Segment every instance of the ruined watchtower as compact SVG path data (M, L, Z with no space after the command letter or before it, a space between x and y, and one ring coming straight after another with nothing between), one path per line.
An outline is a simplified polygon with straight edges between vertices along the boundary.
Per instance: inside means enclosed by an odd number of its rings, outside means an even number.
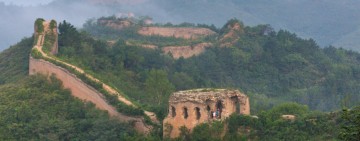
M215 120L221 120L229 117L232 113L236 113L248 115L250 114L250 106L248 97L237 90L217 89L195 89L193 90L181 91L173 93L170 97L169 102L169 112L168 116L164 119L163 130L164 136L172 138L179 136L180 132L179 128L184 126L192 131L195 126L201 123L208 122Z
M47 51L53 55L57 54L58 52L58 37L57 24L55 20L47 21L41 18L39 18L35 21L34 28L34 33L35 41L37 41L35 45L43 47L43 50Z

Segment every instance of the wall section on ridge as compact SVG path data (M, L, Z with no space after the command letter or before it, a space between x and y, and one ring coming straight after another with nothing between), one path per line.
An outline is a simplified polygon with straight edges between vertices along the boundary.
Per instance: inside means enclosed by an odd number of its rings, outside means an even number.
M30 57L29 62L29 75L33 75L37 73L43 74L48 76L54 74L56 78L57 78L63 82L64 89L65 88L70 89L72 95L82 100L88 101L93 103L97 106L96 107L102 110L106 110L112 116L119 116L119 114L114 107L110 106L106 101L103 95L96 90L92 87L88 85L67 70L42 59L37 59Z

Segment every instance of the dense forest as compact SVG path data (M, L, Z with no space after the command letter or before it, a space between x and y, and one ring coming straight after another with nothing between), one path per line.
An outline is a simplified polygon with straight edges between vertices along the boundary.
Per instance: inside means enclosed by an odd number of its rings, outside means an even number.
M332 47L320 48L313 39L301 39L294 34L284 30L274 31L269 25L262 25L251 27L243 25L240 21L232 19L223 28L215 30L218 37L202 39L213 43L214 47L208 49L202 54L188 58L173 59L171 54L165 54L159 49L150 49L126 44L127 38L120 38L124 36L137 37L133 42L149 43L158 42L187 44L192 42L181 39L158 37L143 37L132 30L126 30L126 34L121 35L122 30L98 30L107 27L89 28L78 30L72 25L64 21L59 24L59 53L57 57L80 67L106 83L118 89L143 108L156 112L161 121L167 113L167 103L169 95L174 91L205 87L238 89L250 96L251 104L251 113L257 117L251 117L234 114L224 121L201 125L195 128L191 134L184 128L180 137L174 140L328 140L340 139L347 140L358 140L360 135L359 124L359 94L360 53ZM63 89L61 82L52 77L46 78L40 75L28 77L28 59L33 42L33 38L26 38L0 54L0 114L0 140L159 140L163 138L161 133L156 133L145 136L137 134L131 127L131 123L121 123L111 118L104 112L96 109L93 104L84 102L72 97L68 90ZM238 33L239 39L229 47L220 47L217 39L229 32L228 25L240 24L243 31ZM291 114L296 115L296 120L284 120L279 117L283 114ZM115 39L116 43L110 44L106 41ZM352 109L341 111L342 107ZM318 111L336 111L330 113ZM220 133L226 129L224 135ZM112 35L107 38L106 34Z

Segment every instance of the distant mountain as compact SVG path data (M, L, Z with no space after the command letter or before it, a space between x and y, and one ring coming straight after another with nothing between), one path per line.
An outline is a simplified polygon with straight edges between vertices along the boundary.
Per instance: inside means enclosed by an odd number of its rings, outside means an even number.
M200 22L213 23L217 25L223 25L225 21L233 17L235 17L241 20L248 25L265 24L269 24L276 29L286 29L296 33L302 37L308 38L312 38L322 46L330 45L332 44L359 51L360 47L357 43L356 37L359 37L358 30L360 22L360 8L356 8L360 6L360 1L350 0L352 1L322 0L301 0L297 1L289 0L270 0L266 1L258 0L253 0L249 1L243 0L227 0L219 1L203 0L193 2L178 0L169 1L165 0L157 0L157 4L164 9L168 14L188 22Z

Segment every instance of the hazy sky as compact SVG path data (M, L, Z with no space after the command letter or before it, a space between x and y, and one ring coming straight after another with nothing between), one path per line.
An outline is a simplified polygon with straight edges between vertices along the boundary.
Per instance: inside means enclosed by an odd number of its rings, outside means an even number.
M54 0L0 0L0 2L3 2L7 5L11 4L15 5L24 6L33 6L41 4L47 4L52 1Z
M360 51L360 0L276 0L0 0L0 17L4 20L0 20L0 52L10 46L15 44L25 37L31 37L34 31L34 21L38 18L43 18L47 20L55 19L59 22L66 20L80 29L87 19L105 16L118 15L124 13L133 13L137 16L148 16L153 17L154 21L162 23L171 22L176 24L184 22L214 24L218 27L222 27L227 20L236 17L242 21L247 25L253 26L259 24L270 24L275 30L284 29L294 32L301 37L306 38L313 38L321 46L334 45L340 47L349 48Z

